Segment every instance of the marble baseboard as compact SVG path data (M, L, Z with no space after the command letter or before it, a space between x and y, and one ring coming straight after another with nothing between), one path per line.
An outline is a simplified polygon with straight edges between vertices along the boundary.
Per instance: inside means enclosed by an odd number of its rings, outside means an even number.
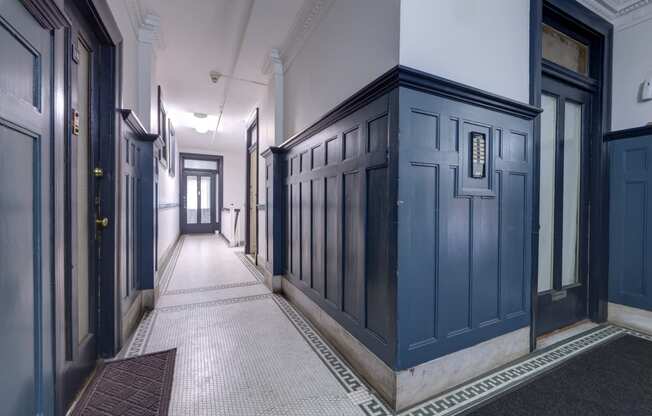
M608 303L608 321L614 324L629 328L649 334L652 334L652 311L649 311L613 303Z
M282 277L283 294L297 309L301 311L350 364L357 373L395 410L400 412L492 370L529 354L529 344L530 328L526 327L465 349L402 371L396 371L388 366L287 279Z
M125 344L137 327L140 321L140 319L145 310L143 303L142 291L136 297L127 311L123 311L122 321L121 325L122 329L120 346L126 345Z
M401 411L497 368L529 354L529 345L530 327L526 327L447 355L406 370L401 371L396 374L397 379L396 410Z

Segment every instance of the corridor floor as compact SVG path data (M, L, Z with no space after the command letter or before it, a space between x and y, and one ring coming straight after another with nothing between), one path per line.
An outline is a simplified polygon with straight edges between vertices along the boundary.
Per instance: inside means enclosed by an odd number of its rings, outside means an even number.
M384 406L302 316L282 297L271 293L262 282L261 274L244 259L242 253L228 247L224 240L216 235L183 236L161 281L161 294L155 309L144 317L125 353L129 356L177 348L177 357L169 415L251 416L258 415L390 415Z

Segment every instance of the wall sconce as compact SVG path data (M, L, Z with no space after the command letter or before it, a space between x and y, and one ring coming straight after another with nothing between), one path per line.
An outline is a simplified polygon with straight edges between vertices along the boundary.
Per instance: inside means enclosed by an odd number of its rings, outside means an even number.
M642 85L641 88L640 100L641 102L652 101L652 78L648 78L650 79L645 80Z

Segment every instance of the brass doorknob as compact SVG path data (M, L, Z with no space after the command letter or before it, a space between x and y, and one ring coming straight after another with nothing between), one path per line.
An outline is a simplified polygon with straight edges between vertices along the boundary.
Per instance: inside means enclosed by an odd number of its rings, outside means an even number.
M104 218L100 218L96 219L96 225L101 228L107 228L109 224L109 219L106 217L102 217Z

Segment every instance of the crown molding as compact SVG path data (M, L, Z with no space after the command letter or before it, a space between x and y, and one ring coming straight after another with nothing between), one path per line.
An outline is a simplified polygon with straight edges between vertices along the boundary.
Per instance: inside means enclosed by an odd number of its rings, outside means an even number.
M325 16L335 0L305 0L295 19L289 32L281 47L278 48L280 52L279 56L283 64L284 72L290 67L294 59L299 53L310 36ZM264 58L261 70L263 74L267 75L271 74L273 67L271 55L269 52Z
M160 26L160 17L154 13L144 9L140 0L124 0L127 7L132 28L136 37L139 42L148 43L154 45L156 49L164 49L165 45L162 30Z
M647 20L652 19L652 0L576 0L581 4L607 20L614 25L614 30L619 31L628 28Z

